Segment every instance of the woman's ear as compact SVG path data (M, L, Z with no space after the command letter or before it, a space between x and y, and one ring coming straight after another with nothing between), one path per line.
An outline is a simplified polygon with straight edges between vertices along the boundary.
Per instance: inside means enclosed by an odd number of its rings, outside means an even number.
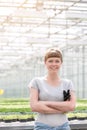
M46 60L44 58L44 64L46 64Z
M44 61L45 66L46 64L46 62Z

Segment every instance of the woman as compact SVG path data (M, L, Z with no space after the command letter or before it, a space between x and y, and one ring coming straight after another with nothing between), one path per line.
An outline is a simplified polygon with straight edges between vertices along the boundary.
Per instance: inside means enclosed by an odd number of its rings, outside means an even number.
M71 81L71 80L61 78L58 73L62 64L63 60L62 58L62 54L60 50L53 48L55 49L49 49L46 53L44 57L44 62L47 69L47 75L46 75L43 77L39 77L32 79L33 80L29 83L30 101L30 105L33 112L37 112L38 113L36 121L35 120L34 130L70 130L70 128L66 114L66 113L74 110L75 108L76 99L75 97L73 85Z

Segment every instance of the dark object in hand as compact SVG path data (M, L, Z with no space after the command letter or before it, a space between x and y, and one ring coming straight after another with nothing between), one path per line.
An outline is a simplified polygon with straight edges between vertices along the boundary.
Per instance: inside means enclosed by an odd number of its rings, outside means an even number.
M70 95L71 97L70 93L70 90L65 91L64 89L63 91L64 101L69 100L70 100Z

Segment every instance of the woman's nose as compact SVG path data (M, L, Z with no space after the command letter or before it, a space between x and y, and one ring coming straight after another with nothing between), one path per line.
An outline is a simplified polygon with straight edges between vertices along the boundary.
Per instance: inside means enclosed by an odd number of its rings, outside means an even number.
M56 65L56 62L53 62L52 65Z

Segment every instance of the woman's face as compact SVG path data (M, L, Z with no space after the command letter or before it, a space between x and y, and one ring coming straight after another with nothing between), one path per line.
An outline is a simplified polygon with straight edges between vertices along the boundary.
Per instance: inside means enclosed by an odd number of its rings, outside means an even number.
M47 66L48 71L53 72L58 72L58 71L60 68L62 63L60 58L54 57L50 58L48 58L45 62L46 68Z

